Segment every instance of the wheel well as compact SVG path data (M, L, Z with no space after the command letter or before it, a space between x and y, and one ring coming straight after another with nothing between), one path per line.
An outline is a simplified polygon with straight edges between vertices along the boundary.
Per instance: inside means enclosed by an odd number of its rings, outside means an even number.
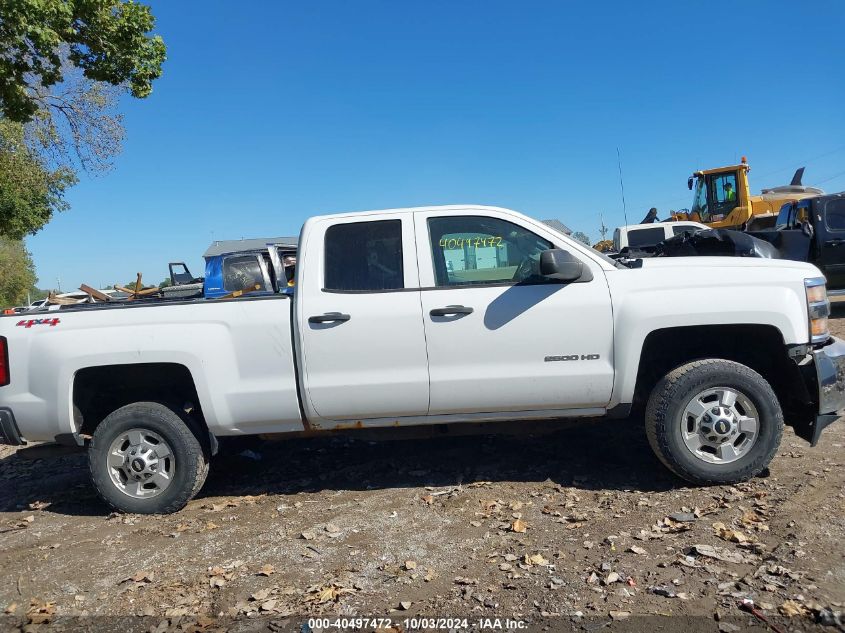
M642 409L657 381L674 368L687 362L704 358L720 358L741 363L758 372L770 383L785 412L806 414L807 408L812 402L798 365L790 359L781 333L776 327L765 325L712 325L668 328L651 332L645 339L639 364L634 399L634 408Z
M138 364L98 366L82 369L76 373L73 386L73 401L76 426L80 434L90 435L101 421L112 412L121 407L134 402L150 401L163 403L190 414L191 419L196 421L206 430L195 385L189 370L185 366L172 363L142 363Z

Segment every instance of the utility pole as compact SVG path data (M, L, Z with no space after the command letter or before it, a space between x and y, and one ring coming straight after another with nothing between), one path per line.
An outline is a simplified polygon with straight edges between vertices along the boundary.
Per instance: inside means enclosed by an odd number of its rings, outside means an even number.
M600 213L600 218L601 226L599 231L601 236L601 240L604 241L609 230L606 226L603 221L603 214Z
M57 277L57 292L59 293L63 292L61 290L61 281L59 277Z

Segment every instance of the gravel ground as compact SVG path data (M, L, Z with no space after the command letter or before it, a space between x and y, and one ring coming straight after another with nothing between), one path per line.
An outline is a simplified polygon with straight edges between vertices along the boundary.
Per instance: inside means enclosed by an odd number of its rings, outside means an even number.
M307 631L299 626L307 616L380 616L395 623L414 616L465 617L471 629L497 624L482 618L509 618L533 629L734 631L739 630L845 630L838 620L845 598L845 473L842 469L845 423L828 428L819 447L811 449L788 430L769 472L745 485L691 489L667 473L652 455L641 429L632 422L596 421L534 425L530 434L457 437L439 435L378 442L359 436L254 443L247 452L218 458L200 496L178 514L154 517L111 514L92 492L83 455L28 462L7 447L0 450L0 609L6 609L3 627L65 625L73 629L206 630L242 628ZM834 332L845 338L845 310L838 310L832 322ZM752 599L757 616L739 607L743 599Z

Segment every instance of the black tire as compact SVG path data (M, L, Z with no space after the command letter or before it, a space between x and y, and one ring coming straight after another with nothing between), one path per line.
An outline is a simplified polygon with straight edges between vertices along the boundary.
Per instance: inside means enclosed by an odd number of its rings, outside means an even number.
M118 409L107 416L96 428L88 448L89 466L93 484L100 496L114 509L125 512L144 514L165 514L179 511L199 492L209 471L209 458L208 441L203 432L187 416L183 417L173 409L157 402L137 402ZM171 448L175 466L171 482L159 495L144 499L136 498L122 491L111 478L107 460L111 445L122 433L138 428L154 432L166 441Z
M731 484L750 479L760 474L769 464L779 447L784 426L783 415L777 398L770 385L760 374L740 363L719 359L705 359L688 363L674 369L661 379L653 389L646 408L645 423L648 440L655 454L666 467L681 478L698 485ZM707 389L721 386L735 389L745 395L758 411L758 437L746 454L733 462L720 464L710 463L694 455L684 442L681 427L681 420L687 404L698 394Z

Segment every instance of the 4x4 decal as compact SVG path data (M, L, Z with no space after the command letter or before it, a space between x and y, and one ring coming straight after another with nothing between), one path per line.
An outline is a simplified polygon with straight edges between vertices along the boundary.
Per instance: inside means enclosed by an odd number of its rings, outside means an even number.
M28 329L35 325L48 325L52 327L60 323L60 318L45 318L43 319L36 319L22 320L17 323L16 326L23 327Z

